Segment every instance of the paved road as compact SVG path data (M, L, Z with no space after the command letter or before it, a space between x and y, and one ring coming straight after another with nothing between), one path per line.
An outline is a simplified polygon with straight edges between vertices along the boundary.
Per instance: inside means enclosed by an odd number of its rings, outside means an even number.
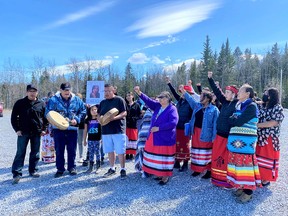
M174 176L168 184L164 186L160 186L152 179L142 179L139 174L134 171L132 162L127 162L128 174L127 180L120 180L119 175L114 176L108 180L101 177L108 168L106 164L100 174L94 174L88 175L84 173L86 168L78 166L79 175L73 177L66 175L62 178L54 179L53 175L56 171L55 164L40 164L40 171L41 177L38 179L33 179L28 176L27 166L28 162L28 151L25 162L24 176L18 185L11 185L11 166L16 149L16 136L10 125L10 112L5 111L3 118L0 118L0 208L1 215L106 215L214 215L241 215L245 216L250 215L288 215L288 168L288 153L287 149L288 137L288 117L284 121L282 127L281 143L283 144L281 152L280 173L279 180L268 187L256 190L251 202L246 204L237 204L230 191L220 189L212 185L209 181L191 177L191 171L184 173L174 172ZM288 112L286 110L284 115L288 116Z

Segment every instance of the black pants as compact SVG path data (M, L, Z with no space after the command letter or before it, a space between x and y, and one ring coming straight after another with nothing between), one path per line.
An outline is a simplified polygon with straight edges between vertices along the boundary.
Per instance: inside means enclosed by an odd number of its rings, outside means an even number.
M57 171L62 172L66 171L65 170L65 156L64 158L65 151L65 147L67 148L67 152L68 158L67 156L68 162L68 171L70 171L75 168L76 168L75 157L76 159L77 138L78 134L77 135L77 130L61 130L55 129L53 132L55 145L56 155L56 163Z
M23 169L26 152L27 146L30 140L31 152L30 150L29 163L29 173L33 173L37 171L38 171L38 166L37 166L40 159L40 151L39 153L40 147L40 135L30 134L22 134L22 136L18 136L17 141L17 151L12 165L12 169L13 177L20 176L22 176L22 169Z

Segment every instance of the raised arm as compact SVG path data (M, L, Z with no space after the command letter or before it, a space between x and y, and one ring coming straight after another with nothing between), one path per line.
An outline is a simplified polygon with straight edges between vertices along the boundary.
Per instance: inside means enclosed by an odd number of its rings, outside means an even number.
M154 100L153 100L146 95L140 91L140 87L139 86L135 86L134 89L134 90L137 94L145 103L151 110L155 110L156 108L160 106L159 102L158 102Z
M180 88L181 94L182 92L184 96L187 101L192 109L194 109L198 104L198 103L194 98L194 97L188 94L184 88L184 86L181 86Z
M212 77L213 73L214 72L209 71L208 74L208 81L211 88L217 99L222 103L227 102L227 101L223 93L217 86L215 82Z

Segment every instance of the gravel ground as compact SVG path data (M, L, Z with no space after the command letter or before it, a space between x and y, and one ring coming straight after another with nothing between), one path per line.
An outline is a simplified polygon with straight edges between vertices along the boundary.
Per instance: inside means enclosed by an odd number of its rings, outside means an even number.
M209 181L191 177L191 171L184 173L174 172L173 177L167 185L161 187L152 179L144 179L134 171L133 162L127 162L127 179L121 180L119 176L119 164L117 164L118 169L116 175L108 179L102 177L108 168L108 161L103 167L102 171L98 174L85 174L86 167L77 164L78 176L65 176L56 180L53 176L56 171L55 164L45 164L40 162L40 170L41 177L33 180L29 175L27 170L29 151L27 151L23 176L18 185L12 185L11 165L16 151L16 136L10 124L10 112L6 111L3 118L0 118L0 147L1 151L0 162L0 215L103 215L107 216L112 215L214 215L288 215L288 168L288 153L287 149L288 137L288 111L284 111L286 118L283 122L281 140L282 145L280 167L280 175L278 181L267 188L260 188L254 192L253 199L247 204L237 204L230 191L218 188L212 185Z

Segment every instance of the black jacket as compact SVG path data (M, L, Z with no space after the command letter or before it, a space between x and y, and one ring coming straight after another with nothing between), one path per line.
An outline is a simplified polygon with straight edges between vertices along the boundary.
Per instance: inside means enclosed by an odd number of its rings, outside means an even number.
M127 109L126 124L127 128L131 128L136 129L137 127L137 120L139 120L141 115L141 111L140 106L138 103L133 103L132 107L131 105L130 107L127 102Z
M229 134L231 127L232 126L228 123L229 121L229 117L232 116L236 109L235 107L238 101L238 99L234 99L233 101L227 101L222 91L218 88L217 87L213 79L214 78L208 78L209 83L213 91L213 92L222 105L219 116L217 120L217 127L216 125L217 134L223 137L227 138Z
M17 131L21 131L25 134L29 133L30 134L38 134L46 130L48 123L47 119L44 117L45 111L45 103L42 101L38 100L38 99L34 101L30 101L27 96L25 98L21 99L20 99L14 104L11 116L11 123L13 128L17 133Z
M176 105L179 117L179 119L176 128L179 129L184 129L184 124L189 122L191 118L192 114L192 110L189 104L185 98L183 98L179 95L171 84L172 83L168 83L168 85L174 97L177 101L177 103Z

